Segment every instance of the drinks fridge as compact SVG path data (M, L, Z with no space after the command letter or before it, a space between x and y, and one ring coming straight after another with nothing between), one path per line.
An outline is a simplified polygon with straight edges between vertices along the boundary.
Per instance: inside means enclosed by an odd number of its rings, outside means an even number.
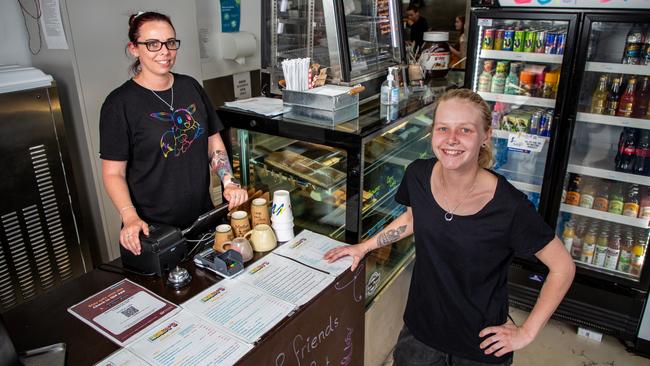
M553 227L576 263L576 278L567 296L554 315L574 324L617 336L631 345L640 343L641 321L647 301L650 282L650 270L643 270L650 226L650 116L648 110L650 99L650 11L646 2L612 1L610 5L625 9L590 8L601 2L577 0L572 4L583 8L570 8L560 2L547 2L545 7L528 0L527 8L501 1L503 8L495 9L479 3L473 3L468 50L468 74L465 85L479 92L492 108L495 152L495 170L504 175L534 203L545 220ZM532 308L546 275L546 268L534 258L514 258L510 273L510 304L528 309Z

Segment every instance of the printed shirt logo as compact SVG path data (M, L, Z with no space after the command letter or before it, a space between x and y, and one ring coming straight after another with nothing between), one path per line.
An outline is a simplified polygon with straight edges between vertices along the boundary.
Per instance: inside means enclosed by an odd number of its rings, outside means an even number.
M192 143L202 135L205 130L201 126L194 118L196 111L196 104L194 103L186 108L176 109L173 113L163 112L151 113L150 117L157 119L164 122L172 122L171 128L163 133L160 140L160 147L163 155L166 159L169 154L173 152L173 156L177 157L188 151Z

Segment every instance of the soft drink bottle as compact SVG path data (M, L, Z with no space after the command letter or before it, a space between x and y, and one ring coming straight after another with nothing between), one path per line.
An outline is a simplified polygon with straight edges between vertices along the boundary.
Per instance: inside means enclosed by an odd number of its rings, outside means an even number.
M620 98L620 94L621 78L614 78L609 92L607 96L607 100L605 110L605 114L610 115L616 115L616 111L618 110L618 103Z
M632 116L636 118L645 118L648 110L648 103L650 103L650 79L648 76L644 76L639 87L637 89L637 93L635 99L635 104L633 110Z
M633 165L633 169L634 173L642 175L650 175L649 171L650 169L650 131L646 130L641 130L638 141L635 151L635 157Z
M624 64L630 64L637 65L641 63L641 49L643 45L643 30L639 24L634 24L628 33L626 39L626 43L623 57L621 62Z
M599 83L597 88L592 95L591 106L590 112L596 114L603 114L605 111L608 93L607 87L608 81L608 75L602 75L599 80Z
M635 104L636 78L632 77L628 80L626 88L624 92L621 96L619 100L618 107L616 112L616 116L630 117L632 115Z
M634 167L634 161L636 151L637 137L637 130L632 128L627 128L623 141L622 150L620 150L620 158L618 163L616 166L616 171L627 172L632 172Z

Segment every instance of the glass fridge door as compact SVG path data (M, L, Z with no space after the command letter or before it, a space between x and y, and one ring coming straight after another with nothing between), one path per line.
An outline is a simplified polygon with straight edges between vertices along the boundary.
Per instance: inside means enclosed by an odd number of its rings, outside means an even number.
M400 56L401 43L397 6L402 5L394 0L363 0L361 1L344 1L345 17L350 63L350 80L369 74L377 72L386 72L387 67L400 63Z
M565 56L564 52L567 45L567 36L570 32L571 20L545 19L540 15L529 18L522 14L512 14L512 18L491 18L484 15L475 15L474 24L473 54L469 58L474 61L468 70L472 75L471 87L487 101L492 113L492 121L494 161L494 170L503 175L516 187L526 194L538 209L544 180L550 141L555 130L556 112L559 108L558 88Z
M638 284L642 279L644 259L648 241L650 212L650 117L647 113L650 99L650 62L648 24L641 24L630 21L601 21L587 17L583 32L587 37L580 68L584 68L577 95L577 110L557 224L557 232L578 266Z

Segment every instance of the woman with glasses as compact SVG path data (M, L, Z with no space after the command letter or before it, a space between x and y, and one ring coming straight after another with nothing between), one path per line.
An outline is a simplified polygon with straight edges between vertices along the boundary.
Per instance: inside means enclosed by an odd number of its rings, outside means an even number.
M130 16L127 51L135 60L130 69L134 76L109 94L102 106L100 118L100 157L102 161L102 177L106 191L119 212L122 220L120 244L137 256L141 250L138 236L141 231L148 236L148 223L162 223L182 228L189 226L197 217L213 208L209 193L210 173L216 174L223 185L223 194L232 209L248 200L246 189L242 189L234 178L224 144L219 133L223 126L202 86L191 77L171 72L180 44L169 16L154 12L142 12Z

